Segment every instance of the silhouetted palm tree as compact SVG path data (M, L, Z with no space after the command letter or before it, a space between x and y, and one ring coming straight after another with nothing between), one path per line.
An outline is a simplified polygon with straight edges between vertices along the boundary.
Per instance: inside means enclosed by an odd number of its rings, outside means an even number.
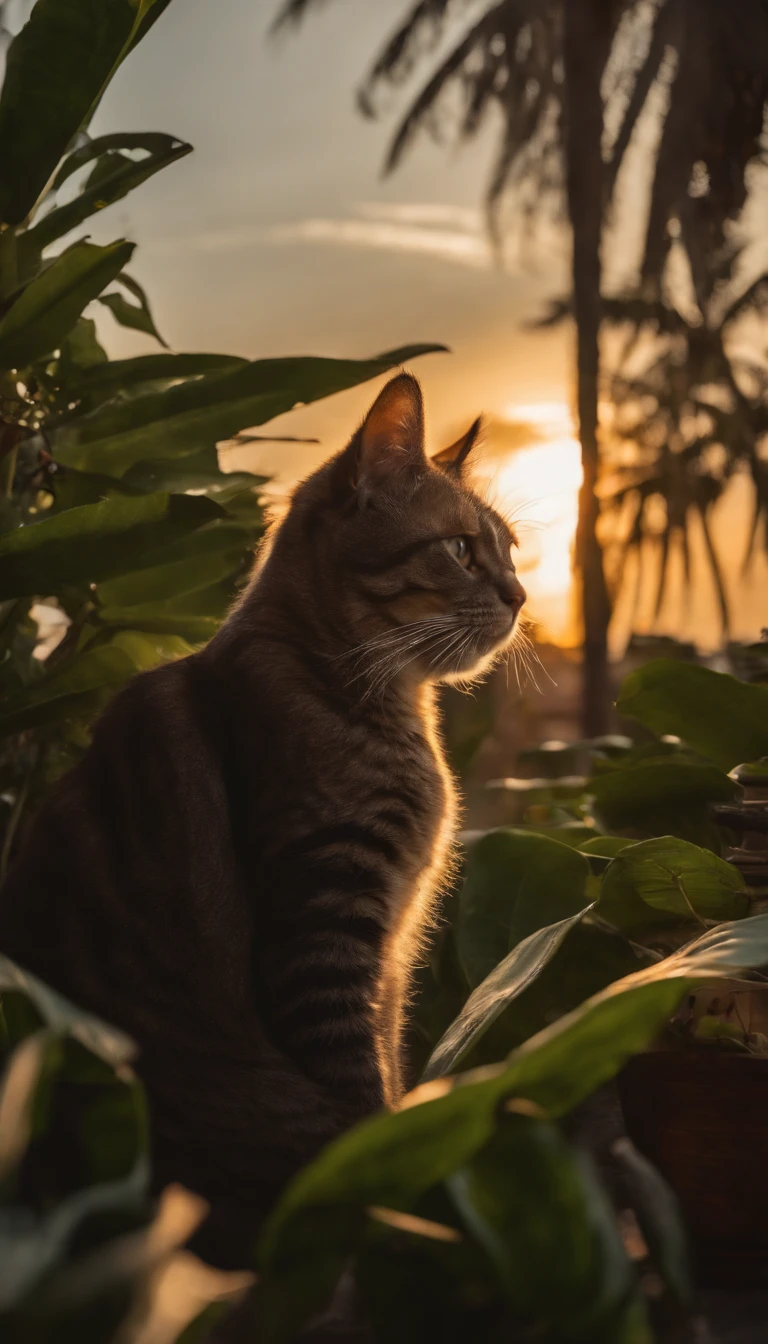
M652 175L647 229L640 272L644 295L662 296L669 253L676 240L689 256L695 277L712 250L721 247L727 221L737 215L746 197L748 164L758 155L768 88L768 0L740 0L737 6L716 0L494 0L441 59L402 117L391 144L384 170L394 170L420 130L471 141L489 110L501 111L499 144L487 191L488 222L497 240L504 231L503 203L511 194L522 217L538 215L547 201L564 201L573 231L573 298L559 310L574 313L577 330L577 398L585 482L580 497L577 561L580 574L585 650L583 725L588 734L604 729L608 713L607 631L610 615L598 530L598 342L601 314L601 242L612 206L618 174L636 128L655 90L667 96ZM382 86L402 86L437 50L453 20L478 10L469 0L412 0L399 27L375 60L357 97L362 112L374 116ZM321 0L285 0L276 26L300 21Z
M743 275L743 251L734 244L713 255L706 272L697 278L698 305L681 312L668 298L629 296L604 301L605 320L629 331L620 366L609 382L615 413L613 465L606 497L607 511L617 519L614 576L625 574L625 561L634 552L638 557L635 605L639 597L643 570L638 559L655 547L658 552L654 616L659 617L665 597L670 558L679 549L686 584L692 579L691 530L698 522L719 603L723 636L729 632L729 599L711 523L713 511L736 472L747 471L753 485L754 505L750 528L737 538L745 569L753 558L762 523L764 547L768 548L768 463L760 449L768 434L768 361L756 342L739 341L739 326L748 315L764 319L768 312L768 275L760 274L749 283ZM621 450L628 442L634 449L629 457Z

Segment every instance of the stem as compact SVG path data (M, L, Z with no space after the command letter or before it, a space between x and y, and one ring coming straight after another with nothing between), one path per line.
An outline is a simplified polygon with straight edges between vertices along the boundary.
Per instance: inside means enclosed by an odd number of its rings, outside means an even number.
M14 228L8 226L0 232L0 299L5 298L17 288L18 280L17 257L17 236Z
M35 762L20 787L8 823L0 857L0 883L4 880L10 858L14 838L25 807L37 762Z
M7 499L11 499L12 497L18 451L18 444L15 444L2 462L0 462L0 489Z

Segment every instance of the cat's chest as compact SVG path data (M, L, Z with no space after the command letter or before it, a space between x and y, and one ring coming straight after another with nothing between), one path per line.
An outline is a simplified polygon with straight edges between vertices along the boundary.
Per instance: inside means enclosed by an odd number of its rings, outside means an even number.
M405 874L414 874L432 863L435 847L453 811L452 785L440 751L440 744L418 723L394 724L376 731L364 723L347 723L318 715L311 725L305 720L286 721L272 769L260 775L257 787L263 835L269 849L273 838L310 843L314 835L348 835L351 843L378 848L386 865Z

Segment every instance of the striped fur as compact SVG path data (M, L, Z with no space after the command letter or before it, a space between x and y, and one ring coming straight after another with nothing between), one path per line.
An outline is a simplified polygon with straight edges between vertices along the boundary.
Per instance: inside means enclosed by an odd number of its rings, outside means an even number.
M396 1106L403 1089L402 1035L412 969L425 943L450 856L456 812L453 784L442 754L433 706L434 682L471 675L508 643L523 595L510 561L511 536L504 523L467 488L450 464L433 467L424 456L421 396L414 380L403 374L388 385L349 446L298 487L287 515L271 536L250 586L211 645L193 656L136 678L112 703L95 728L91 748L41 807L0 895L0 948L76 1001L131 1032L142 1047L139 1064L152 1104L157 1182L179 1179L247 1220L260 1217L290 1175L341 1129L382 1106ZM448 543L466 535L471 541L472 567L459 563Z

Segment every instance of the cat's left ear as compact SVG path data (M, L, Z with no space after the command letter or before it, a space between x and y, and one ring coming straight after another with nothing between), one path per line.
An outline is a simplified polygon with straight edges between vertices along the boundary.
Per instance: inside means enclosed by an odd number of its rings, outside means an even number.
M403 373L390 380L376 399L356 437L356 486L363 496L383 484L395 474L407 469L416 470L425 467L423 398L419 384L412 375Z
M434 456L431 460L437 466L453 475L460 475L464 464L478 438L482 425L482 417L478 417L467 432L454 443Z

